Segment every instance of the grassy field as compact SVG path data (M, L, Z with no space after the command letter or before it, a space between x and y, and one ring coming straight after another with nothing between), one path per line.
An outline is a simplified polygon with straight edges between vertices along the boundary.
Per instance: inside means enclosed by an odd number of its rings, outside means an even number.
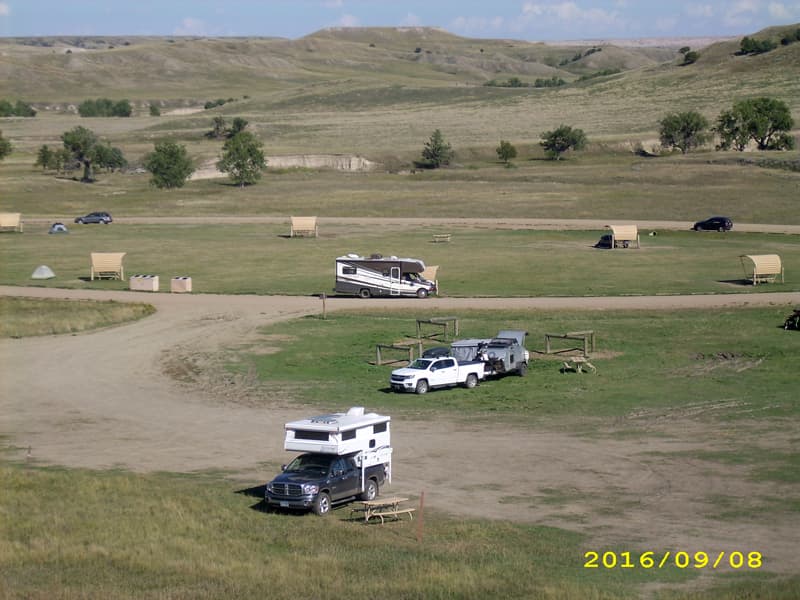
M460 315L460 337L492 337L499 329L522 329L529 332L527 346L533 356L528 378L513 376L482 384L478 390L442 389L425 396L392 393L388 388L389 373L395 366L374 366L375 346L416 336L415 319L437 315L422 308L415 313L360 311L356 314L333 313L326 319L311 317L262 329L263 339L220 356L220 365L235 372L254 372L265 390L291 390L292 396L330 411L327 398L347 398L352 405L366 405L389 414L439 413L448 418L490 413L495 418L536 424L546 417L618 417L636 410L677 411L708 403L722 402L726 406L719 416L724 419L782 417L796 419L800 409L794 383L796 379L795 359L800 348L800 336L781 328L788 309L782 307L758 309L729 309L713 311L573 312L468 312ZM591 358L600 373L594 377L568 377L559 372L564 357L544 354L544 334L594 330L598 348ZM308 340L313 340L315 360L310 364L302 358L308 353ZM258 350L265 345L281 348L278 352L262 353ZM554 349L569 349L569 342L554 343Z
M1 210L23 213L23 219L37 217L70 222L76 216L95 210L107 210L116 218L143 216L261 215L286 217L300 214L347 217L412 217L563 218L682 220L690 223L713 214L729 215L735 222L800 224L796 203L800 172L758 167L762 157L751 157L744 163L740 154L706 153L682 157L639 158L628 151L603 148L556 162L521 156L512 169L504 168L491 156L480 154L460 168L411 173L352 173L329 171L268 169L260 184L243 189L229 184L226 178L192 181L180 190L160 191L151 188L147 174L98 174L98 182L89 185L43 173L33 168L34 156L18 154L0 164L0 174L5 190ZM781 161L798 161L799 152L770 153L769 158Z
M192 39L113 39L85 52L64 53L67 44L44 49L1 39L0 96L34 103L40 111L35 119L3 118L0 127L15 151L0 163L1 209L43 221L26 224L24 234L0 234L0 284L28 285L35 266L47 263L58 276L37 286L125 290L126 281L87 281L91 251L126 251L126 274L158 273L164 289L172 275L191 275L197 292L307 295L331 291L334 257L350 252L412 255L439 266L442 294L454 296L530 296L764 292L800 290L800 241L789 235L642 232L642 249L611 252L591 248L601 233L453 228L451 244L431 244L434 227L325 225L319 239L287 239L289 214L348 217L594 218L693 221L721 212L739 223L800 224L798 152L740 154L711 152L643 158L632 153L637 144L649 152L657 143L658 120L670 112L694 109L712 119L738 99L766 95L786 101L796 117L800 111L800 43L754 57L734 57L739 40L712 45L692 67L678 67L674 51L610 48L564 66L577 48L459 38L430 29L326 31L298 40ZM693 570L628 571L583 569L587 538L569 531L504 522L466 521L426 512L424 542L417 542L417 522L370 528L351 521L346 508L325 519L263 512L255 490L242 490L223 473L139 475L115 471L65 470L11 462L0 458L0 598L150 598L289 597L516 598L795 599L800 580L755 573L723 575L701 583ZM433 316L423 301L415 313L360 311L273 325L259 332L262 342L227 349L214 358L217 372L253 374L248 403L275 392L329 410L324 398L342 398L399 416L425 413L451 420L478 415L531 427L559 421L581 436L593 436L591 422L646 411L665 419L697 414L708 423L731 423L730 436L699 457L710 465L745 464L751 477L782 485L797 485L798 452L736 439L736 423L793 424L798 418L796 367L800 335L780 329L786 308L669 312L466 312L460 315L462 335L491 337L499 328L525 328L534 357L529 375L486 382L476 390L450 389L420 397L387 392L388 366L372 366L375 345L414 335L414 318ZM269 154L355 154L382 163L374 173L268 169L260 184L240 190L222 179L193 181L173 192L154 191L143 173L100 173L92 186L42 173L31 166L41 144L59 147L61 133L81 124L123 151L134 168L161 138L183 143L199 167L217 159L222 143L204 135L217 116L246 118ZM148 314L147 305L1 300L5 334L12 337L78 331ZM561 374L558 359L540 356L544 334L590 329L597 333L596 377ZM584 129L591 141L588 150L558 162L542 161L540 134L563 123ZM716 499L722 525L768 511L777 520L800 510L795 497L770 495L744 507L725 495ZM741 285L740 254L774 253L785 261L786 284L754 288ZM286 224L145 225L125 222L125 217L285 216ZM82 119L67 108L89 97L128 97L137 109L130 119ZM411 172L424 144L437 127L456 151L452 167L433 172ZM557 73L571 85L545 90L483 87L488 79L549 77ZM107 226L72 226L73 217L104 209L123 221ZM520 150L512 169L498 164L494 149L503 138ZM235 98L221 107L192 114L169 114L217 98ZM580 83L576 77L604 68L621 68L621 74ZM66 221L69 235L48 235L44 221ZM163 117L147 117L149 102L162 106ZM649 432L622 428L619 435L647 438ZM261 345L280 348L273 354L258 352Z
M288 238L288 224L243 224L153 225L116 223L109 225L71 225L69 234L49 235L45 224L29 224L23 234L0 235L0 251L5 259L0 269L1 284L102 289L128 289L127 281L88 281L90 252L127 252L124 262L127 276L139 273L160 274L162 290L168 289L170 276L191 275L195 292L309 295L333 292L333 258L349 253L415 256L432 265L438 265L441 294L451 296L564 296L792 291L800 289L800 238L778 234L708 233L664 231L653 237L642 231L642 248L604 250L592 248L603 231L490 230L475 227L451 229L453 237L449 244L432 243L432 236L438 229L395 224L380 227L332 224L323 226L320 238ZM785 283L760 286L744 285L740 254L780 254L786 272ZM40 264L51 266L57 278L33 282L29 275Z
M5 520L0 538L0 592L4 598L204 598L266 596L276 599L306 597L325 599L379 596L393 598L588 598L597 600L635 597L644 583L664 585L687 582L698 574L673 568L656 570L585 570L581 536L560 530L501 522L454 520L438 513L425 513L422 542L417 541L418 521L368 527L350 519L350 509L342 508L326 519L265 513L254 490L238 489L212 475L136 475L120 472L69 471L4 464L0 469L0 510ZM719 591L705 590L701 596L663 592L657 598L757 598L790 599L797 581L734 576Z
M111 301L83 301L45 300L0 296L0 313L3 317L0 323L0 338L9 337L13 338L83 332L136 320L153 313L155 309L150 305L141 303L122 303Z

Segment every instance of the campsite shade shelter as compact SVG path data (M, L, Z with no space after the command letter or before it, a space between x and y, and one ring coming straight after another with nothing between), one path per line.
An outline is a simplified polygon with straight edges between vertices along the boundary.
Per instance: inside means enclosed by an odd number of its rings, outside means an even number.
M635 243L636 248L640 248L638 229L637 225L606 225L606 229L610 229L612 238L611 244L611 248L622 247L626 248Z
M775 254L769 254L767 255L741 255L740 259L745 275L746 279L752 281L753 285L766 282L770 283L773 282L780 276L781 282L784 282L784 272L781 261L780 256Z

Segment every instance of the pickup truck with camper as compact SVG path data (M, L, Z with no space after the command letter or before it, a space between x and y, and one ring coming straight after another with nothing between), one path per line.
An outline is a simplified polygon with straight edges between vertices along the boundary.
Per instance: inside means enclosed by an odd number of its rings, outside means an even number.
M373 500L378 496L381 487L386 483L391 483L390 417L364 412L363 407L353 407L345 413L331 413L285 424L284 450L304 452L282 467L282 472L266 485L265 502L272 507L313 511L317 515L326 515L334 505L358 499Z
M406 367L392 371L390 378L390 385L393 390L413 392L420 394L425 394L431 389L462 385L468 388L474 388L485 375L484 363L478 360L474 360L462 363L453 357L442 357L440 358L419 358L415 360Z

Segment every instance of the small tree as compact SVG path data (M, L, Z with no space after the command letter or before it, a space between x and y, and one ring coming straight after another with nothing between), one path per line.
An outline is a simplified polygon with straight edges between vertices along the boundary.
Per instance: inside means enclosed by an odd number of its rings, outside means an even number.
M54 164L54 152L45 144L40 147L37 153L37 159L33 166L41 166L43 170L53 168Z
M205 135L212 138L219 139L225 137L227 129L227 124L223 116L215 116L212 122L212 130Z
M682 63L683 66L692 64L697 61L699 57L699 53L695 51L689 51L684 54L684 59Z
M517 150L511 143L507 141L501 140L499 145L496 149L497 154L500 160L508 165L511 159L515 158L517 155Z
M541 135L542 140L540 144L545 150L546 155L553 160L560 160L562 154L571 149L577 151L582 149L586 146L587 139L582 129L574 129L570 126L561 124L556 130L543 132Z
M181 188L195 170L193 163L184 146L171 141L163 141L155 144L154 152L147 154L144 161L144 166L152 175L150 184L161 189Z
M448 165L453 156L453 151L450 144L446 143L440 130L436 129L431 136L428 142L426 142L422 152L422 165L432 168L438 168L443 165Z
M161 111L158 105L154 103L150 103L149 108L149 112L150 116L161 116Z
M216 166L220 171L228 173L229 177L233 182L242 187L256 183L260 178L263 170L266 166L266 160L262 151L263 144L251 132L243 131L228 139L224 144L222 157Z
M683 154L703 144L708 138L706 131L709 125L707 119L695 111L669 114L660 121L660 141L663 146L671 148L679 148Z
M90 130L81 126L77 126L71 130L61 135L64 146L70 153L72 157L84 167L84 172L81 181L86 183L94 181L93 176L93 163L95 156L95 147L98 143L96 135Z
M245 130L249 122L243 118L239 117L235 117L232 122L231 128L227 130L226 136L229 138L233 137L237 134Z
M0 130L0 160L4 159L7 156L13 151L13 147L10 141L4 138Z

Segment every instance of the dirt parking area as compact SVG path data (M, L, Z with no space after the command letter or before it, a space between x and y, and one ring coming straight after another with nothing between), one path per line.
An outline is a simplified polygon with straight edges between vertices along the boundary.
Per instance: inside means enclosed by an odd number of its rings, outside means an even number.
M424 418L393 420L395 456L393 492L415 496L424 490L427 507L466 517L501 519L563 527L588 534L586 549L708 551L763 551L767 570L782 573L800 573L796 532L800 530L800 514L785 511L778 520L770 512L770 498L797 496L797 485L751 480L742 465L713 463L690 457L735 443L767 445L786 453L797 433L785 422L719 422L712 418L717 406L700 404L680 412L641 412L622 419L599 419L588 425L553 420L533 429L456 419L432 423ZM139 322L85 334L0 340L0 433L14 449L11 457L50 464L97 469L119 467L138 472L221 470L243 485L263 484L284 460L283 423L309 415L286 397L268 398L269 409L228 401L220 386L200 390L169 376L166 366L172 356L213 353L245 338L258 327L277 321L321 312L320 299L309 297L187 295L0 287L0 294L61 298L84 298L147 301L157 306L156 314ZM465 299L430 298L430 308L652 309L800 303L800 293L678 297ZM373 299L369 306L414 307L419 300ZM328 311L365 306L361 299L329 300ZM732 506L747 516L730 516Z

